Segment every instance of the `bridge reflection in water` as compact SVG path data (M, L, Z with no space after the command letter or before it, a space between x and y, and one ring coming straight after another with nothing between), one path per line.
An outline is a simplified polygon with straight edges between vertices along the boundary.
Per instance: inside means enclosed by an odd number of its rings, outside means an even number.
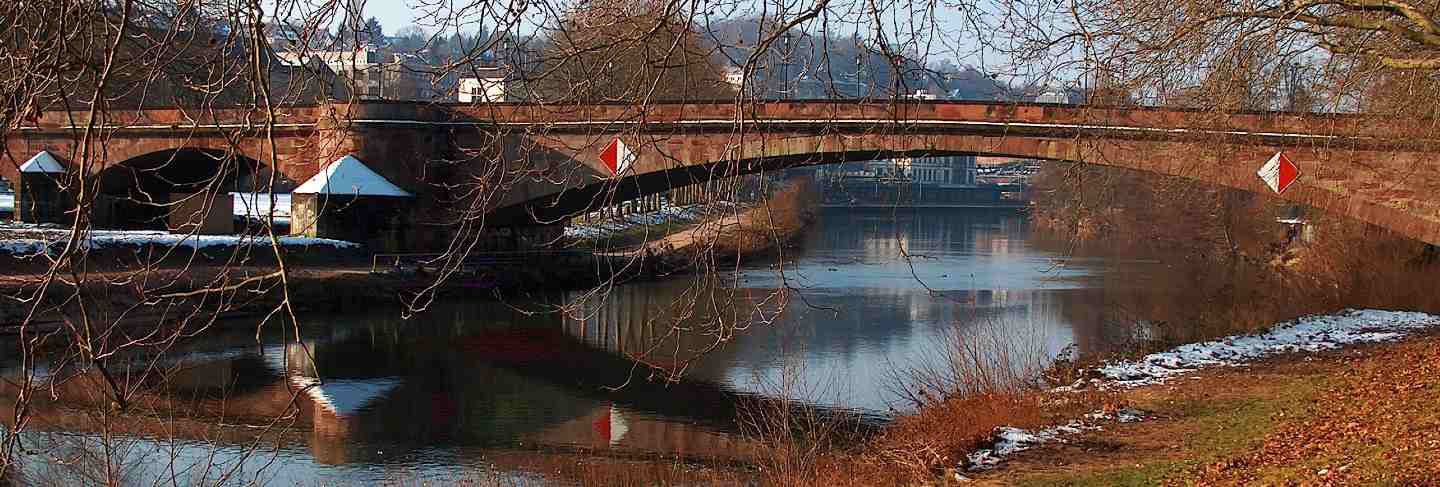
M887 383L891 367L934 356L937 341L951 330L971 330L987 323L1030 330L1039 347L1050 354L1075 341L1084 347L1095 326L1069 324L1064 308L1083 287L1085 272L1073 268L1050 273L1051 254L1031 247L1024 217L1009 212L827 213L783 266L764 259L735 274L700 280L694 276L619 286L601 299L568 294L519 303L448 303L408 322L379 311L308 319L302 343L287 343L280 330L268 329L261 348L246 331L209 335L188 343L178 362L164 364L170 380L145 384L139 400L148 415L109 425L121 438L139 439L133 464L137 478L170 478L160 449L183 449L178 461L209 462L211 452L251 472L280 458L264 475L275 482L368 482L399 475L442 480L460 470L519 472L530 459L566 452L606 458L648 458L677 455L701 462L743 461L757 450L737 434L738 404L776 405L775 394L788 394L823 406L885 411L893 404ZM30 437L35 442L93 444L100 428L88 411L106 404L94 373L82 371L58 389L58 400L36 403ZM733 324L776 315L781 266L790 287L785 312L774 323L756 322L693 363L680 384L652 384L628 357L641 356L653 363L681 363L713 344L717 338L694 331L714 319ZM42 455L28 455L26 474L56 474ZM787 371L796 371L805 387L790 391L773 387ZM13 413L14 385L3 384L0 414ZM253 456L241 455L260 435L266 448ZM14 358L0 358L6 376L14 377ZM138 371L148 357L136 356L128 362ZM544 311L570 304L566 313ZM276 429L264 428L283 417Z
M327 337L248 350L225 348L227 339L198 343L177 362L166 365L169 380L148 388L135 402L154 414L106 424L128 444L136 479L169 478L166 465L152 465L176 450L177 462L229 461L253 471L283 456L285 465L265 478L284 483L326 477L324 465L365 465L432 476L436 453L448 459L440 463L504 470L492 457L523 464L530 458L517 452L573 451L623 458L656 454L708 461L744 461L754 450L735 435L736 393L699 381L668 387L640 382L612 393L603 387L623 384L631 371L631 363L607 351L590 348L558 331L556 315L526 316L497 305L461 306L441 308L429 316L441 325L404 323L387 317L354 316L328 326ZM68 450L98 449L101 426L86 409L105 405L97 373L80 369L68 371L57 400L36 404L28 441ZM83 481L82 472L56 469L42 456L27 456L27 473L62 480ZM281 449L243 455L258 434ZM15 390L6 384L0 413L13 414ZM136 356L126 362L137 373L149 357ZM285 417L274 431L259 429ZM19 375L10 363L7 378Z

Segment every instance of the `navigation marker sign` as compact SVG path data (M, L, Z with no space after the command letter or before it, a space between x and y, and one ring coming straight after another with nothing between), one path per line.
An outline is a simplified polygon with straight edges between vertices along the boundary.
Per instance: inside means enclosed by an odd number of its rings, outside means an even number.
M618 176L629 169L636 156L624 143L621 139L617 137L601 151L601 160L610 171L612 176Z
M1287 190L1299 177L1299 168L1282 152L1277 152L1269 161L1260 168L1257 174L1275 194L1280 194Z

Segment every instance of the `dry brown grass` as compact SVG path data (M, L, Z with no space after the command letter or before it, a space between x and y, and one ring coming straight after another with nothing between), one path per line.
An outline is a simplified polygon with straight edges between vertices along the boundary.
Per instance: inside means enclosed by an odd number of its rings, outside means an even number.
M1039 378L1049 361L1032 329L1022 324L982 320L951 328L938 343L933 355L911 365L894 366L892 387L915 408L915 412L899 416L874 435L847 449L842 433L848 430L834 420L775 408L751 416L750 433L770 449L760 455L762 478L766 485L912 485L944 481L965 464L968 454L993 443L996 428L1007 426L1031 429L1066 421L1114 402L1113 397L1099 392L1058 397L1048 393Z
M795 179L787 182L757 206L728 220L719 230L713 240L712 251L717 256L747 255L767 250L781 245L795 237L805 226L811 215L815 199L809 180Z
M995 429L1002 426L1033 428L1045 425L1047 418L1043 408L1043 393L1036 391L1006 391L997 393L951 398L931 404L915 414L898 418L874 444L873 450L882 459L915 480L942 474L947 470L963 465L967 454L991 443Z
M1057 422L1059 414L1080 414L1071 404L1055 402L1046 391L1042 378L1052 359L1043 347L1047 340L1039 330L1028 323L987 318L953 326L941 334L939 346L932 355L910 366L896 369L892 387L915 407L916 413L900 417L872 442L870 451L909 482L933 479L965 464L967 454L992 443L996 428L1007 426L1030 429Z

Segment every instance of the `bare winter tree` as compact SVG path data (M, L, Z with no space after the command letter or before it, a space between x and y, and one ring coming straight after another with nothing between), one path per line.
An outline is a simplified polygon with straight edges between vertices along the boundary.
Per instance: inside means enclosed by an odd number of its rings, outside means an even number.
M1129 66L1123 79L1137 91L1159 95L1221 82L1233 89L1241 80L1249 86L1242 91L1255 100L1223 102L1217 108L1268 108L1283 108L1291 93L1304 91L1309 99L1321 96L1329 110L1354 111L1384 105L1365 101L1380 93L1369 88L1392 79L1413 90L1424 74L1440 66L1433 5L1427 3L1350 1L1322 2L1269 1L1164 3L1145 0L1101 0L1057 3L1038 10L1069 17L1068 27L1042 33L1023 27L1016 37L1028 39L1017 52L1024 58L1070 59L1070 66L1085 70L1106 65Z
M388 28L359 10L363 2L308 0L209 2L168 0L40 0L0 4L0 138L17 137L43 123L62 123L76 142L54 184L76 201L58 229L43 229L45 248L13 259L27 273L5 289L5 331L16 338L3 353L20 359L19 374L3 378L6 418L0 432L0 480L10 476L16 463L42 458L63 466L89 458L73 479L109 485L127 482L136 458L118 453L154 426L204 409L164 399L183 349L195 338L238 319L261 336L284 336L287 345L303 344L297 299L306 272L286 250L274 213L262 215L232 249L206 253L173 241L118 253L103 251L96 242L109 222L176 231L197 238L199 223L231 193L257 193L270 202L294 185L275 169L282 149L275 135L283 115L294 108L354 103L367 94L342 72L360 62L352 55L336 65L334 53L370 49L386 59L424 59L424 66L404 66L427 81L432 92L453 94L455 78L503 64L519 98L538 106L624 101L642 113L650 104L679 100L732 100L739 104L796 90L786 78L823 79L832 86L817 92L840 93L838 82L887 86L881 99L893 100L924 77L928 54L961 49L949 34L978 31L979 6L954 6L969 23L940 28L937 5L922 3L740 2L414 2L414 28ZM455 210L435 218L453 231L429 290L440 290L490 236L489 211L509 192L528 184L559 184L574 176L544 166L504 165L504 159L545 160L522 140L546 136L547 126L516 133L473 127L491 146L457 148L457 160L423 161L438 171L452 171L458 183L435 190L455 203ZM181 120L200 120L217 110L246 110L247 122L233 126L192 128L228 141L228 148L159 153L120 164L112 159L114 127L130 123L122 114L135 109L173 109ZM680 302L666 334L697 333L708 338L696 353L721 346L754 319L770 320L783 293L751 300L753 308L698 323L684 320L704 297L697 291ZM96 443L62 445L37 440L37 417L57 403L86 409ZM734 265L734 239L715 232L694 259L698 285L714 286L708 272ZM745 219L745 241L772 243L781 237L775 227L801 213L793 203L779 204ZM733 199L754 189L734 179L711 181L695 179L703 200ZM743 84L780 78L766 90L749 91L726 82L727 68L745 74ZM674 379L687 363L637 357ZM744 119L736 120L732 144L759 142ZM206 483L223 483L238 473L222 467L197 476ZM621 204L612 191L600 193L587 213ZM265 432L287 426L295 417L293 411L264 421ZM3 164L18 166L33 154L3 154ZM433 293L420 293L410 311L423 310ZM591 295L601 299L616 280L607 278ZM241 140L261 140L260 150L241 150ZM716 169L717 177L739 174L734 164ZM726 22L742 28L725 33L709 27ZM382 36L385 30L404 33L398 43ZM501 145L522 153L502 154Z
M1076 87L1095 105L1173 104L1216 111L1344 109L1434 115L1434 104L1404 103L1401 95L1440 94L1431 72L1440 65L1440 32L1432 19L1434 5L1343 0L1332 2L1184 3L1138 0L932 2L664 0L549 1L413 0L413 26L383 26L354 1L26 0L0 3L0 138L18 137L44 123L64 125L76 142L54 183L77 202L42 250L16 260L31 274L5 292L4 324L17 340L2 353L20 358L22 374L3 378L8 400L0 442L0 479L30 448L26 441L39 409L58 403L83 404L98 420L103 452L115 451L122 437L185 409L160 399L184 345L234 315L258 336L284 336L287 346L304 344L297 297L313 276L287 251L274 214L259 216L240 243L218 255L171 242L117 255L96 249L97 226L122 214L130 226L176 230L195 238L199 222L230 193L257 193L270 202L293 186L277 169L283 151L317 150L277 143L284 115L299 108L345 108L371 96L351 72L371 53L384 62L381 78L404 73L421 79L417 104L451 100L461 79L495 71L514 87L509 97L540 113L607 104L618 106L616 119L638 127L658 104L704 100L747 106L776 98L825 97L901 105L915 90L973 89L989 100L1009 96L1008 85ZM617 136L617 130L595 130L588 145L559 149L536 142L571 128L477 123L448 129L479 141L415 165L447 178L431 188L446 208L416 217L416 225L444 228L448 237L425 263L436 271L402 298L405 316L424 311L496 238L495 210L510 198L541 185L591 189L585 209L539 219L551 225L614 212L628 200L651 201L657 191L628 189L556 162ZM737 294L739 285L716 277L739 266L737 247L775 245L804 210L767 177L789 165L835 162L821 159L754 165L728 159L667 182L702 204L753 198L745 204L710 204L717 226L682 263L694 271L694 290L670 304L658 339L633 354L639 369L676 381L695 358L724 345L745 328L768 323L796 292L791 288L745 298L741 309L716 314L715 286ZM227 142L225 148L161 153L120 164L110 158L115 127L132 122L121 115L134 109L168 109L191 121L223 109L248 112L244 123L202 129ZM654 264L649 248L630 243L590 249L618 263L565 312L584 316L619 283ZM725 134L728 147L785 143L740 115ZM102 454L84 478L109 485L125 482L124 457ZM669 134L650 131L636 145L651 153L674 154ZM684 353L665 348L681 333L704 338ZM294 419L292 410L261 425L280 429ZM0 164L19 166L32 154L2 154ZM625 127L619 135L638 140L642 130ZM260 140L260 150L241 150L245 140ZM889 135L903 130L905 120L894 120ZM204 477L221 484L228 472ZM939 66L956 59L970 66Z

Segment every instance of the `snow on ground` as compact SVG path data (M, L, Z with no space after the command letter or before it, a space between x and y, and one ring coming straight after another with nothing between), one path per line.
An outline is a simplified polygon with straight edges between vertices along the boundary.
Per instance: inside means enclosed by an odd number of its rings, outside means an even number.
M84 248L95 249L142 246L161 246L200 249L257 245L269 245L269 239L265 236L233 235L199 235L175 234L159 231L92 230L82 244ZM22 256L39 254L49 251L57 253L69 238L70 230L58 227L16 223L0 223L0 254L18 255ZM338 240L306 237L283 236L278 239L283 247L325 246L343 249L360 247L356 243Z
M1010 427L998 427L995 432L995 444L990 448L977 450L968 455L968 471L978 471L992 469L1013 454L1030 449L1045 443L1066 441L1066 437L1084 432L1103 429L1101 424L1112 422L1129 423L1144 420L1144 412L1132 409L1122 409L1114 412L1097 411L1085 415L1083 419L1073 421L1065 425L1055 426L1039 430L1028 430Z
M1101 387L1134 387L1162 383L1169 378L1205 367L1242 365L1260 358L1281 353L1325 351L1350 344L1369 343L1394 340L1428 327L1440 325L1440 316L1423 313L1374 310L1348 310L1336 314L1311 316L1277 324L1264 334L1231 336L1212 341L1183 345L1167 351L1150 354L1139 360L1111 362L1096 369L1103 378L1056 388L1057 392L1071 391L1085 385ZM1053 441L1065 441L1065 437L1088 430L1100 429L1099 423L1111 421L1127 423L1144 420L1143 412L1125 409L1114 413L1096 412L1068 424L1034 431L1008 427L997 428L995 435L996 442L992 447L975 451L968 456L968 469L973 471L993 468L1010 455Z
M729 202L720 201L707 204L695 204L683 206L666 206L660 210L653 212L627 215L593 224L581 224L566 226L565 237L583 239L594 239L616 234L644 225L656 225L668 223L691 223L699 220L707 214L723 210L731 209L737 204Z
M1279 324L1263 334L1246 336L1236 335L1212 341L1183 345L1168 351L1150 354L1139 360L1109 363L1096 369L1105 379L1097 379L1102 386L1133 387L1160 383L1171 377L1205 367L1241 365L1270 355L1293 352L1315 352L1334 349L1347 344L1370 343L1397 339L1417 330L1440 324L1440 316L1422 313L1375 310L1348 310L1337 314L1311 316Z

